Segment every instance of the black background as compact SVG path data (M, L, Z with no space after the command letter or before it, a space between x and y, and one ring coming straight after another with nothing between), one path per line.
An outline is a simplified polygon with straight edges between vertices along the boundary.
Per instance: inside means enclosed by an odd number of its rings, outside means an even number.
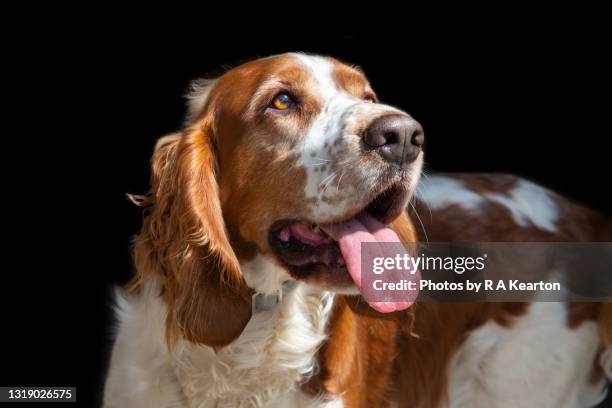
M182 97L190 79L218 74L242 61L285 51L304 51L329 55L362 66L382 101L403 108L423 124L426 133L427 171L509 172L519 174L564 193L570 198L611 214L610 177L608 67L603 64L609 51L596 24L585 31L567 25L554 29L527 31L520 23L495 30L495 23L470 30L457 29L437 38L434 30L406 30L402 33L374 32L317 35L271 26L231 36L221 30L201 31L179 38L167 36L165 32L128 32L111 24L98 34L84 34L81 27L47 38L43 35L35 48L15 47L25 62L25 79L13 81L20 97L15 100L22 114L11 118L16 126L5 134L4 182L11 210L4 213L7 227L1 306L3 326L1 383L7 385L77 385L80 404L91 405L98 399L108 358L112 330L111 293L114 285L125 282L131 272L129 253L130 236L140 228L141 212L124 199L126 193L143 193L148 190L149 160L156 138L180 128L185 105Z

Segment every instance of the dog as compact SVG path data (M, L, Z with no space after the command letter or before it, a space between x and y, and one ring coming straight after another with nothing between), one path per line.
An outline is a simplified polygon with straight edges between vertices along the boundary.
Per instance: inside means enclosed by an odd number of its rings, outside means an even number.
M359 251L361 242L476 241L610 241L610 220L523 179L500 175L435 175L419 183L423 162L424 131L418 122L402 110L381 103L361 70L332 58L293 53L258 59L233 68L217 79L193 83L184 130L159 139L152 156L151 194L131 199L146 210L143 225L134 242L135 275L126 289L117 293L118 328L104 391L104 407L415 407L592 406L605 398L606 374L611 374L612 312L610 305L558 303L459 303L365 302L360 298ZM432 217L416 217L427 210Z

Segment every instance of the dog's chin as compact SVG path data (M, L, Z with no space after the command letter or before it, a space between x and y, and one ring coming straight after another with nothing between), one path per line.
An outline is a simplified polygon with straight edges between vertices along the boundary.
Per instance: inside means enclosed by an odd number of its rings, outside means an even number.
M373 193L371 199L362 207L338 219L320 224L312 220L286 219L279 220L273 223L269 230L268 240L276 258L294 279L332 291L345 294L357 294L358 292L354 282L347 270L346 263L337 241L326 232L330 225L344 223L361 216L365 213L384 224L388 224L399 216L404 211L411 194L411 190L406 183L394 183L381 191Z

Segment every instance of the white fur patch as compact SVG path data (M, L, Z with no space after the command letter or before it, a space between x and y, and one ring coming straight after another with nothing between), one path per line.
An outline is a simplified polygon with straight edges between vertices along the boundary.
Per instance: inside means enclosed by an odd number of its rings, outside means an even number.
M293 54L309 71L314 87L313 91L324 101L320 112L310 125L303 143L300 154L300 164L306 168L307 178L304 196L308 199L315 199L319 211L343 215L346 209L325 203L322 199L321 189L331 195L335 194L339 188L340 175L334 175L331 170L331 164L335 159L335 153L339 148L333 143L338 139L342 140L344 123L341 117L353 106L364 102L343 91L336 83L333 76L333 64L328 60L322 57L302 54Z
M253 259L241 264L241 271L248 287L258 293L267 294L272 294L282 290L282 286L285 281L292 279L285 269L281 267L271 260L263 255L259 254Z
M120 296L118 313L120 325L105 389L104 407L248 407L281 406L312 407L316 401L301 395L299 386L314 370L316 352L325 338L325 327L332 308L334 294L327 292L321 292L301 283L283 299L276 308L254 314L241 336L230 345L216 352L211 348L181 341L169 355L165 343L165 324L166 308L156 285L148 284L140 296L125 299Z
M144 286L141 295L126 298L117 290L116 299L117 303L116 312L119 325L105 385L103 408L121 408L126 407L139 408L160 407L177 408L187 406L183 393L175 375L165 343L165 325L166 309L159 297L159 285L149 284Z
M553 232L557 231L556 221L559 219L559 209L547 190L531 182L520 179L518 184L510 193L510 197L499 194L486 194L485 197L504 206L510 210L515 221L520 225L524 227L533 225L541 229Z
M505 207L510 211L515 222L522 227L534 226L547 231L556 232L560 212L558 207L548 191L542 187L527 180L519 179L517 186L510 191L508 195L496 193L488 193L480 194L470 190L463 180L442 176L431 176L423 180L419 186L417 197L427 203L431 209L441 209L455 204L466 210L477 211L487 202L494 202Z
M422 180L417 191L417 197L426 202L431 209L440 209L452 205L458 205L469 210L477 209L483 200L482 196L468 189L462 181L444 176L436 176L432 175Z
M200 407L255 407L266 406L282 396L296 391L300 382L311 374L315 364L315 355L320 345L325 338L325 325L332 306L333 295L314 293L306 285L299 285L275 309L254 314L240 337L228 346L215 353L211 348L185 344L173 354L173 366L188 400L200 402Z
M514 324L507 328L491 321L471 333L465 342L456 353L451 363L449 374L448 407L558 407L591 407L605 398L605 381L592 385L589 381L599 343L596 323L592 321L582 323L578 328L570 329L567 325L567 305L563 303L543 302L531 304L527 314L517 317Z
M296 391L296 392L288 394L272 403L268 408L288 408L286 407L295 408L344 408L343 400L339 399L327 400L320 396L316 396L314 397L307 395L300 391Z

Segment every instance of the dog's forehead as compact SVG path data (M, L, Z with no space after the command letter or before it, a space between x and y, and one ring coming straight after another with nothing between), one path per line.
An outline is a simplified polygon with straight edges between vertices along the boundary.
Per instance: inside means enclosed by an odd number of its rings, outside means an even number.
M245 63L227 72L217 81L211 99L218 100L217 106L223 106L223 111L230 116L248 118L254 117L265 100L278 91L287 88L305 97L305 101L312 110L324 113L331 105L337 108L338 103L345 103L350 100L363 99L365 95L372 92L367 80L359 69L332 58L298 53L289 53L263 58Z
M307 74L312 84L316 86L324 99L332 98L336 95L338 91L345 91L352 94L361 94L367 89L369 89L369 84L364 74L358 69L332 58L319 56L295 53L290 55Z
M291 54L297 63L306 73L311 83L317 87L325 99L332 97L339 85L336 80L334 73L334 69L335 67L331 60L320 56L313 56L302 54Z
M369 89L369 84L365 76L359 69L329 57L296 53L289 53L255 60L241 66L236 69L242 73L242 83L243 87L245 76L255 79L253 93L270 83L279 82L285 82L305 87L327 100L336 96L339 91L343 91L353 94L362 94L364 90Z

